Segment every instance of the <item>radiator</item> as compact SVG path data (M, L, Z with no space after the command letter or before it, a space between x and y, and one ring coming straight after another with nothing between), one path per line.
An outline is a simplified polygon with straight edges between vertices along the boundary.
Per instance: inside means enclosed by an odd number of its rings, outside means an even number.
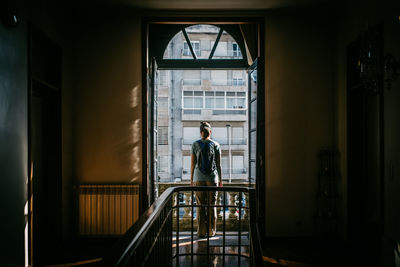
M139 213L139 185L80 185L78 189L79 231L79 235L123 235L133 224L138 219Z

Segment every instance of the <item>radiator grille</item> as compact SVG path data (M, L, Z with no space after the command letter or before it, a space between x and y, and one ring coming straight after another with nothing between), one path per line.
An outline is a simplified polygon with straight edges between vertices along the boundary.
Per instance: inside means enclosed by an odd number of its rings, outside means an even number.
M129 229L138 218L139 214L139 185L80 185L78 190L79 232L82 235L122 235Z

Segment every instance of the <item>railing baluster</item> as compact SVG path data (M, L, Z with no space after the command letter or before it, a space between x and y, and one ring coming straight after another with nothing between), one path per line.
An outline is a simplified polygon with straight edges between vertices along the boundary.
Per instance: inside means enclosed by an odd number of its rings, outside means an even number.
M236 208L232 206L236 206L235 205L235 200L236 192L229 192L229 206L231 206L229 209L229 217L231 220L236 219L235 212L236 212Z
M191 199L191 196L189 192L185 192L184 195L184 200L185 204L184 211L183 219L187 219L187 218L191 217L190 212L190 207L189 207Z
M194 228L193 224L194 218L194 204L193 206L194 198L194 192L192 189L191 194L191 266L193 266L193 251L194 247L193 243L194 235L193 236Z
M222 195L220 191L218 191L217 194L217 205L221 205L222 203ZM218 207L217 210L217 221L221 218L222 220L222 216L220 214L222 208L220 207Z
M177 194L178 201L177 199L177 214L176 219L177 217L176 234L176 266L179 267L179 209L180 205L179 200L179 191Z
M211 221L210 212L210 196L209 191L204 191L206 192L207 206L207 214L206 218L207 224L207 267L209 266L210 262L209 250L210 248L209 244L210 230L210 219Z
M239 192L239 204L238 225L238 258L238 266L240 267L241 263L241 206L242 194L243 193Z
M223 195L223 266L225 266L225 244L226 230L225 232L226 226L225 227L226 222L226 218L225 214L226 210L226 193L224 190Z
M246 222L247 221L249 220L249 210L245 208L244 209L244 214L243 218ZM249 204L249 198L248 193L244 193L245 203L245 207L249 208L248 202Z

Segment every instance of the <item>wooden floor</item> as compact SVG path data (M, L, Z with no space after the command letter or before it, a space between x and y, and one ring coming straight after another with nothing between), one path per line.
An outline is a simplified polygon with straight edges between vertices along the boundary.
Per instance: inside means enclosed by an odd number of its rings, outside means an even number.
M192 251L192 237L190 232L181 232L179 236L179 252L177 256L176 251L176 236L173 237L173 246L174 250L173 253L174 257L172 266L180 266L178 267L187 266L208 266L212 267L217 266L241 266L245 267L250 266L249 253L249 237L247 232L243 232L239 241L238 232L227 232L225 236L225 242L222 233L218 232L216 236L208 238L198 238L195 232L193 235L193 255L191 255ZM207 257L207 251L208 250L209 254Z

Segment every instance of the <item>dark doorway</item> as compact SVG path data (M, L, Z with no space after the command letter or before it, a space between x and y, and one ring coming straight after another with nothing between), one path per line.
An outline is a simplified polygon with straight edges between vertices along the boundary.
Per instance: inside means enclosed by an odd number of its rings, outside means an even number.
M379 266L380 254L380 243L382 224L382 177L383 143L382 139L383 129L383 90L383 78L378 70L383 69L382 61L382 44L380 27L376 27L370 30L349 46L347 51L348 65L347 75L348 79L348 92L347 96L348 110L347 120L348 126L347 130L348 158L348 234L351 250L350 258L357 264L364 262L374 266Z
M29 198L30 202L30 261L35 265L41 265L51 263L55 250L61 246L61 216L62 212L61 181L61 90L61 50L39 30L32 28L30 43L30 106L29 110L30 120L30 158L29 162L30 170Z

